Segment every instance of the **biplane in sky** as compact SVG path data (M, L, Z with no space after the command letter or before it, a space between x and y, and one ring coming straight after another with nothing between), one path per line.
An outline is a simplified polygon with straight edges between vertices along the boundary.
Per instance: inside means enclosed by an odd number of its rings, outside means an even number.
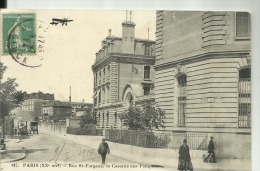
M63 27L64 25L67 26L67 23L72 21L74 20L68 20L68 18L59 19L55 18L53 18L51 23L49 24L55 25L55 26L61 23Z

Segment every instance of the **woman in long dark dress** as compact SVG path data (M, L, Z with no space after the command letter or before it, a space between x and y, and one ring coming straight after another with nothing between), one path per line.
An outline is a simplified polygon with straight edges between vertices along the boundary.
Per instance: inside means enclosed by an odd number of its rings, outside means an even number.
M178 170L184 171L183 170L187 171L188 170L193 171L193 167L191 161L189 150L189 146L187 144L187 140L185 139L184 138L183 143L180 147L179 150L179 157Z

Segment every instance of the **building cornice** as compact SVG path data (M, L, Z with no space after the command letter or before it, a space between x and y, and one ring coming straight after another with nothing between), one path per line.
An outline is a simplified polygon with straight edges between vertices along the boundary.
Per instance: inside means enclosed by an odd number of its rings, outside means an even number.
M186 55L187 54L180 56L174 57L163 60L156 61L155 67L154 65L155 70L159 70L168 68L175 67L179 64L183 65L191 63L198 62L204 60L212 59L225 58L239 58L247 56L250 56L250 50L242 50L238 51L210 51L189 55L190 54Z
M123 102L121 101L117 102L116 102L103 105L98 106L94 106L93 110L100 110L112 108L121 107L123 106Z
M177 132L195 132L212 133L210 134L215 133L225 133L242 134L249 134L250 136L251 132L251 129L235 128L231 128L215 127L203 127L205 128L201 127L175 127L170 131Z
M110 53L103 59L97 62L93 65L92 66L92 71L95 71L101 68L111 62L129 63L140 64L145 64L154 65L155 63L155 56L137 55L133 54L115 53Z
M150 95L146 95L140 96L135 99L135 103L138 103L150 101L155 101L155 94L148 94Z

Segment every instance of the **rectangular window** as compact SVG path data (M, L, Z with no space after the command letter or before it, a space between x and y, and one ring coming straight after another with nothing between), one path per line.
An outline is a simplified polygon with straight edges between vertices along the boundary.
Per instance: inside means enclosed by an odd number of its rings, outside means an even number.
M178 125L179 127L183 127L185 126L185 122L186 108L186 97L179 97L178 100Z
M239 37L250 37L251 33L250 15L248 12L237 12L236 15L236 36Z
M106 96L106 91L104 87L103 92L103 99L102 103L105 104Z
M107 103L109 103L110 95L110 90L108 85L107 89L107 93L106 97Z
M144 87L144 95L149 95L150 93L150 87Z
M151 45L145 45L145 55L147 56L151 55Z
M116 127L117 121L117 111L115 111L114 116L115 121L114 122L116 123L114 123Z
M108 127L109 123L109 112L107 112L107 122L106 124Z
M98 98L99 96L98 101L99 105L101 102L101 92L99 90Z
M150 66L144 66L144 79L150 79Z
M250 78L240 78L239 83L239 95L238 116L238 127L241 128L251 128L251 82Z
M185 117L186 119L186 92L187 80L187 76L184 74L180 75L177 79L178 83L177 87L178 89L177 93L178 91L178 100L177 98L178 102L178 126L180 127L184 127L186 124Z
M97 84L98 74L96 72L95 77L95 87Z
M94 101L94 105L97 105L97 98L95 97Z
M103 111L102 118L102 128L104 128L104 113Z

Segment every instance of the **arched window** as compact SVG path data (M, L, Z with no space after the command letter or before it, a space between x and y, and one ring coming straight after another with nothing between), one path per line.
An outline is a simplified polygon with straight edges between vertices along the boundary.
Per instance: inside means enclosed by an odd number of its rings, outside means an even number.
M126 96L126 99L125 99L127 103L127 108L129 108L133 106L133 97L131 93L129 91Z
M177 77L178 85L178 98L177 96L178 100L178 126L182 127L185 126L186 122L185 120L186 118L186 90L187 80L187 76L184 74L181 75Z
M239 77L238 92L239 96L238 105L238 127L241 128L251 128L251 68L244 68L239 71Z

